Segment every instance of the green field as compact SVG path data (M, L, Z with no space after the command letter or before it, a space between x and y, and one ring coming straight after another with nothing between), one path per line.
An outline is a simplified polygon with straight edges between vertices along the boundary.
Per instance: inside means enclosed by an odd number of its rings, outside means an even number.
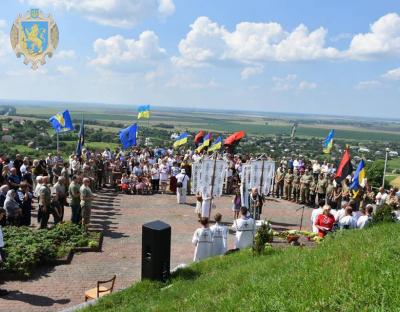
M338 233L334 239L329 239L315 248L292 247L285 249L274 249L266 256L252 256L248 250L228 256L212 258L193 265L177 274L168 285L147 281L138 283L127 289L101 299L98 304L84 310L92 312L115 311L240 311L311 311L399 311L400 297L397 290L400 283L400 246L397 239L400 234L400 224L384 224L361 230L350 230Z

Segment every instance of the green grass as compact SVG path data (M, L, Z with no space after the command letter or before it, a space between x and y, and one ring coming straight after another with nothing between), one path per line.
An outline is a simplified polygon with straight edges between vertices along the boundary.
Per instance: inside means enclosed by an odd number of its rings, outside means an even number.
M170 287L162 290L166 285L150 281L140 282L125 290L101 299L98 304L83 310L92 312L109 311L399 311L400 299L398 288L400 284L400 246L397 241L400 234L400 224L383 224L364 230L351 230L336 234L335 239L328 239L316 248L303 248L291 247L284 250L274 251L269 255L253 257L248 250L228 256L209 259L191 266L175 276Z

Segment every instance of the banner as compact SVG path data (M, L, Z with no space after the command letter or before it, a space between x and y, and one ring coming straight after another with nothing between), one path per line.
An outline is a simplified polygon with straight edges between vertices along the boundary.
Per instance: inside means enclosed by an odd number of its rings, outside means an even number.
M195 193L199 192L203 194L203 197L209 197L211 194L212 185L214 179L213 193L212 191L214 197L218 197L222 195L225 179L227 167L228 165L226 161L222 160L215 160L205 158L201 162L192 164L192 192ZM215 170L213 169L215 164Z

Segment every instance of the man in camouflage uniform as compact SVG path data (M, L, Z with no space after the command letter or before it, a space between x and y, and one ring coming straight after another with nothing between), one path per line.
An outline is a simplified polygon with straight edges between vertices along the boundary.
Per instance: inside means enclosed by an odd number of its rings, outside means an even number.
M310 174L308 169L306 169L304 175L301 176L300 183L300 203L303 204L309 204L309 197L310 189L310 185L312 181L312 175Z
M276 172L275 179L275 196L278 197L283 197L284 179L285 172L283 166L284 165L280 165L277 170Z
M285 174L284 181L284 199L291 200L292 196L293 181L294 179L293 169L289 169L289 171Z
M293 197L292 201L295 202L299 203L300 199L300 174L298 170L296 168L294 171L294 176L292 186L293 184Z
M39 197L38 201L39 203L38 221L40 222L40 228L43 229L47 228L47 225L51 208L51 191L48 185L50 179L46 176L38 180L38 182L42 184L41 185L38 191Z
M88 230L88 227L90 223L91 214L92 202L93 198L94 200L94 196L90 188L91 182L92 181L88 178L84 178L83 180L83 184L80 188L80 197L81 201L80 204L81 208L82 222L84 226L86 231Z
M323 173L322 172L319 176L318 183L317 181L317 186L318 202L321 200L326 200L326 191L328 183L328 182Z

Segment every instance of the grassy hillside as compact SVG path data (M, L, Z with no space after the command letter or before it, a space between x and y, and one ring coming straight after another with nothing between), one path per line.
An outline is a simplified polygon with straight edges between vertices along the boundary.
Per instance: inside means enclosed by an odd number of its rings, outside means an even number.
M293 247L278 251L273 251L267 255L255 258L247 251L223 257L214 258L193 265L173 278L171 286L162 290L167 285L147 281L138 283L130 288L102 299L98 304L85 310L90 312L105 311L399 311L400 297L398 290L400 283L400 246L397 241L400 234L400 224L383 224L369 229L348 231L337 234L335 239L328 239L316 248L301 248Z

